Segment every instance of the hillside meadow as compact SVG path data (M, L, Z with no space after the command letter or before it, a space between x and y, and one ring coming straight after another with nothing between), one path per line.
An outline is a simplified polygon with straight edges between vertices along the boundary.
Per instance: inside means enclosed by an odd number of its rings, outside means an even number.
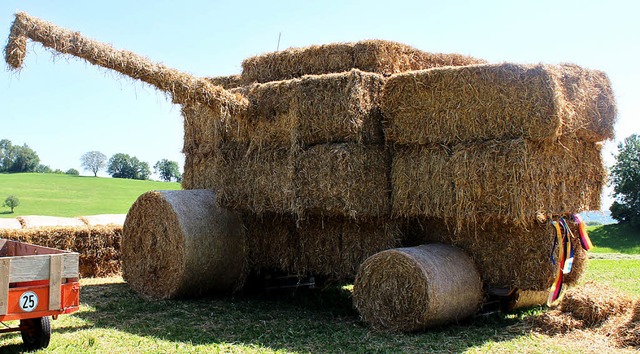
M101 214L126 214L129 208L139 195L151 190L176 190L181 188L180 183L80 176L60 174L18 173L20 174L0 174L0 206L7 196L14 195L19 198L20 204L11 214L8 207L0 208L0 217L13 218L23 215L45 215L70 217Z

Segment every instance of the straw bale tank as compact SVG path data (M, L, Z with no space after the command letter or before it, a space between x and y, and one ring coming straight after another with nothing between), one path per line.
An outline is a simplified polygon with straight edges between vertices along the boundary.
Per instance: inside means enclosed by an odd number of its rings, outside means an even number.
M181 106L184 120L184 192L148 192L133 204L125 222L122 251L124 277L139 294L151 299L233 293L257 278L285 275L300 281L354 282L354 302L365 321L378 328L413 331L470 317L484 304L497 299L509 307L546 303L549 290L578 281L588 257L580 242L580 224L569 217L584 210L598 209L605 175L600 151L603 140L612 138L616 110L609 81L604 73L571 65L492 64L465 55L428 53L398 43L376 40L295 48L245 59L241 76L198 78L102 43L18 12L5 53L7 63L18 69L26 53L25 44L29 38L62 53L73 55L148 83L169 94ZM551 252L558 259L568 249L573 256L573 270L563 275L560 263L549 263L549 253L559 234L561 245ZM563 220L564 229L554 227Z

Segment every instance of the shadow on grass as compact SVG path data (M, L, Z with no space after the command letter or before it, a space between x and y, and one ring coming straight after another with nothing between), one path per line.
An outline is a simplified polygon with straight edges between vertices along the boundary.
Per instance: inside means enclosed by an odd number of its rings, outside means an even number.
M589 236L596 247L604 247L612 249L620 253L631 254L640 253L640 231L633 228L627 224L608 224L590 229Z
M417 334L387 333L372 331L359 321L357 313L351 306L350 292L340 288L300 291L295 295L254 295L231 298L217 298L147 302L138 297L125 283L83 286L82 303L94 307L96 311L83 311L75 315L93 324L94 328L112 328L140 336L160 338L175 342L203 345L222 343L235 343L279 350L309 352L431 352L436 351L457 352L481 345L487 341L496 342L512 339L527 333L517 329L521 321L516 316L493 315L478 319L465 324L456 324ZM73 331L73 328L65 328L61 331Z
M1 210L0 215L3 215L14 214L14 212L10 211L2 211Z

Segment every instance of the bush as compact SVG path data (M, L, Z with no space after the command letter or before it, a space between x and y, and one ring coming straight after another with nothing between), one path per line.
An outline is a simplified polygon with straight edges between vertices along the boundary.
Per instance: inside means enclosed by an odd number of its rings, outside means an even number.
M65 174L70 175L78 176L79 175L79 171L73 168L70 169L65 172Z

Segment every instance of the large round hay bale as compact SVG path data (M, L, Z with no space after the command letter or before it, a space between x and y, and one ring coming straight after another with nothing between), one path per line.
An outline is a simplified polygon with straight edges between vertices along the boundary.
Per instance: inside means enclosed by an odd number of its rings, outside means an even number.
M429 244L415 247L392 249L380 252L368 258L361 266L355 279L353 294L354 304L364 321L379 329L405 331L417 331L438 325L461 320L474 314L481 303L483 294L480 276L471 258L461 250L453 246L442 244Z
M240 217L231 211L216 207L216 195L210 190L184 190L180 191L152 191L141 195L131 207L124 223L122 245L122 265L124 278L136 292L146 298L159 299L200 296L233 292L241 287L245 278L246 251L244 233Z

